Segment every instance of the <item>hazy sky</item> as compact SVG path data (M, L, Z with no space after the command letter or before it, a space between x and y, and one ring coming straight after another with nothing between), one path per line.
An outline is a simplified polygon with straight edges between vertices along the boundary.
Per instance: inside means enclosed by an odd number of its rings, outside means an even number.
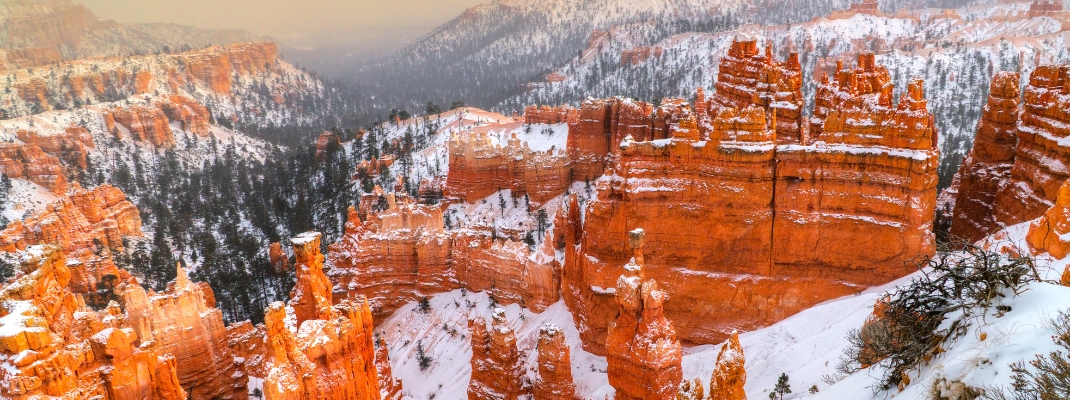
M293 46L305 46L336 42L362 42L384 36L396 40L400 36L415 37L459 15L464 9L491 0L180 0L73 0L85 5L98 16L122 22L169 22L211 29L243 29L257 34L268 35Z

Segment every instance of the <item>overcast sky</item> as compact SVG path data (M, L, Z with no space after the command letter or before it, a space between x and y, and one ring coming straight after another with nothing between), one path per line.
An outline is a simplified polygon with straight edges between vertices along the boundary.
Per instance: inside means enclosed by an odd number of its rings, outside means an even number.
M396 39L400 36L415 37L461 14L464 9L491 0L181 0L73 0L85 5L98 16L122 22L169 22L211 29L242 29L258 34L267 35L293 46L319 45L336 41L364 42L385 35Z

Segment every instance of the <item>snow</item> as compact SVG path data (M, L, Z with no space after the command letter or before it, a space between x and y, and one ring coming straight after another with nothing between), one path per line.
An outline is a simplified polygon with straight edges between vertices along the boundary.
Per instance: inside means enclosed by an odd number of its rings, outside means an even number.
M471 350L468 320L480 317L490 321L495 308L501 309L514 332L523 355L527 376L533 379L537 377L537 343L539 331L549 324L548 329L558 329L563 332L570 349L573 372L576 382L578 394L586 398L602 398L614 392L608 384L605 359L583 351L578 331L568 310L563 302L557 302L541 313L536 313L516 305L502 306L492 302L486 294L457 290L430 297L431 311L426 314L421 313L416 302L409 303L379 324L376 334L387 343L394 377L402 379L405 395L415 399L427 399L433 393L436 399L467 399L467 389L471 373ZM427 371L421 371L416 356L419 344L434 361Z

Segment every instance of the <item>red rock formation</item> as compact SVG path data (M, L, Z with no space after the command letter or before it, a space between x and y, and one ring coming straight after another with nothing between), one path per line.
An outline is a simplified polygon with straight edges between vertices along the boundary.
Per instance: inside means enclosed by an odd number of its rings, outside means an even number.
M297 236L291 240L296 258L295 268L297 281L290 294L289 306L293 308L299 326L306 320L324 319L329 311L332 301L331 285L323 271L324 258L320 251L321 235L315 232L309 232Z
M992 79L989 98L979 122L973 148L958 170L958 194L953 212L950 234L952 238L975 242L994 232L999 226L993 211L996 196L1009 182L1015 158L1016 130L1020 92L1019 88L1020 74L1010 72L999 72Z
M341 145L339 137L330 131L325 131L318 136L316 143L316 161L324 161L328 154L339 149Z
M533 400L579 400L575 393L576 389L572 375L570 350L565 341L565 335L556 325L548 324L541 327L538 342L538 379L535 383L532 392Z
M863 57L858 70L838 73L838 81L818 87L824 118L814 117L814 145L777 145L763 108L724 108L705 125L709 139L686 106L672 104L663 112L666 128L659 128L661 116L655 112L653 138L665 131L670 140L626 140L619 145L619 159L596 184L598 198L582 208L572 202L556 225L565 255L561 294L577 319L587 350L603 355L608 326L616 312L611 290L627 251L614 239L639 226L648 228L648 275L665 285L665 291L678 300L664 306L683 340L708 344L726 339L732 331L767 326L819 302L892 280L913 271L906 262L935 251L931 228L936 195L936 165L938 158L931 115L927 113L920 82L913 83L898 106L882 102L887 74ZM858 248L859 237L871 238L887 245ZM872 126L859 122L874 119Z
M733 334L723 346L718 355L711 380L710 395L709 400L747 400L744 388L746 381L746 371L744 367L745 360L742 347L739 342L738 334Z
M620 143L626 136L632 136L634 140L649 140L653 138L653 106L644 102L639 102L629 99L616 98L607 100L588 100L584 102L575 121L570 120L567 146L572 180L575 181L595 179L602 175L606 165L606 159L612 153L618 152Z
M802 92L802 75L798 54L792 53L784 63L774 61L771 48L767 47L764 54L759 53L756 40L749 41L734 41L728 52L721 60L715 94L709 98L708 109L702 92L699 93L695 108L701 122L716 118L722 108L733 108L743 109L752 105L762 107L769 114L775 114L775 118L771 118L768 123L775 126L778 144L808 144L807 128L803 121L802 110L804 103Z
M525 124L555 124L568 123L578 117L578 110L567 106L561 107L552 107L545 105L541 107L535 106L529 106L525 109L524 118Z
M660 58L665 50L660 46L642 46L637 48L629 49L622 51L620 59L620 64L634 66L646 61L652 57L656 58Z
M606 344L609 382L616 390L616 399L627 400L675 400L682 378L682 346L676 335L673 325L664 315L662 306L667 294L659 289L657 281L645 279L643 253L644 232L641 228L629 233L629 243L634 252L633 258L624 268L624 273L617 281L615 297L620 313L610 327Z
M136 94L145 94L150 92L150 86L152 79L152 73L147 70L142 70L135 73L134 88Z
M1034 0L1029 9L1028 14L1029 19L1043 16L1059 16L1063 11L1063 6L1061 2L1050 0Z
M128 285L122 295L126 313L126 322L136 335L136 339L142 343L150 343L157 353L174 356L178 380L194 399L248 399L247 378L242 363L236 360L228 345L228 335L219 309L214 308L214 299L210 288L192 283L183 269L178 267L177 276L166 292L151 296L139 285Z
M167 101L161 102L157 105L166 115L171 120L180 122L182 129L201 137L208 137L209 133L209 125L210 115L206 107L194 100L184 96L178 95L169 95Z
M505 146L496 145L487 135L487 129L480 129L475 131L452 135L449 142L449 170L444 191L445 196L470 202L474 202L491 195L499 190L510 189L516 198L528 195L530 203L537 206L563 193L570 183L567 157L564 149L545 151L533 151L513 133Z
M362 222L357 212L351 209L343 240L330 246L331 268L329 275L335 287L351 294L367 295L377 319L386 316L404 304L432 294L463 288L474 291L486 291L502 304L518 303L539 313L560 298L560 267L554 258L552 248L542 248L533 256L527 246L517 239L493 240L487 235L477 232L445 232L442 209L437 206L418 205L406 198L397 201L392 193L383 196L387 209L381 213L368 215L368 222ZM362 204L362 209L373 208Z
M57 245L70 255L70 273L74 276L70 281L70 290L76 293L86 293L92 291L105 275L113 275L123 279L124 273L116 268L111 259L110 250L123 250L122 238L126 236L138 236L142 235L140 214L134 205L128 201L119 189L107 185L91 190L81 190L74 192L50 205L43 211L19 221L12 222L0 235L0 251L12 252L25 249L31 245L46 244Z
M0 172L11 178L18 178L28 180L44 187L54 194L59 195L66 193L68 186L65 171L58 157L46 153L38 146L30 144L0 143Z
M10 69L22 69L57 63L61 61L60 55L54 48L40 47L33 48L16 48L7 50L5 57Z
M185 65L188 73L197 79L208 84L213 91L224 94L230 94L233 83L233 77L234 73L245 74L264 72L272 69L277 59L278 53L277 46L270 42L254 42L250 43L238 43L226 46L210 48L178 55Z
M1070 146L1063 145L1064 138L1070 137L1070 87L1070 65L1055 66L1040 66L1032 74L1029 84L1024 90L1022 111L1017 126L1017 147L1009 183L997 193L994 208L996 222L1008 226L1040 217L1044 212L1053 206L1062 183L1070 177Z
M377 344L376 357L375 361L379 377L379 384L383 400L401 400L403 395L403 390L402 381L393 377L390 362L388 348L385 343L381 342Z
M279 274L289 271L291 267L288 256L282 251L281 243L275 242L270 244L269 251L269 258L274 271Z
M86 309L79 296L65 289L71 277L61 250L50 246L34 246L27 250L22 267L26 274L0 291L0 353L4 353L0 373L0 397L18 400L59 397L70 399L106 398L115 400L180 399L187 397L179 383L175 357L161 353L150 343L140 343L134 330L127 326L117 304L104 311L96 312Z
M120 107L110 112L106 112L114 121L127 129L134 140L151 144L158 147L168 148L174 146L175 140L166 114L158 108L134 105L127 107Z
M521 382L524 371L521 353L518 349L516 336L506 320L504 310L495 308L491 328L487 329L486 321L480 317L469 321L469 327L472 351L471 366L472 371L468 391L468 400L500 399L505 400L515 400L527 393Z
M28 102L35 104L43 110L51 110L51 104L49 101L50 92L45 81L39 78L35 78L25 83L16 84L16 90L20 98Z
M226 327L228 346L230 350L236 358L243 360L244 369L248 376L262 377L267 375L267 370L263 368L266 355L266 327L262 324L254 326L249 320L232 324Z
M62 134L41 135L33 131L19 130L16 134L20 141L36 146L42 150L82 169L87 167L88 150L94 148L94 142L92 137L84 127L70 126Z
M1070 179L1061 186L1055 205L1040 218L1034 221L1030 226L1027 237L1027 242L1034 253L1040 253L1047 252L1057 259L1064 259L1070 252Z
M342 300L338 305L331 307L330 286L320 286L327 282L322 273L323 257L319 249L319 233L307 233L292 240L298 260L298 281L291 304L297 314L289 316L283 303L275 302L268 307L265 314L266 346L263 368L266 372L264 386L265 398L270 400L295 399L380 399L379 377L376 369L371 310L363 297ZM288 318L295 318L299 325L292 328L285 323ZM310 318L309 313L316 306L320 306Z

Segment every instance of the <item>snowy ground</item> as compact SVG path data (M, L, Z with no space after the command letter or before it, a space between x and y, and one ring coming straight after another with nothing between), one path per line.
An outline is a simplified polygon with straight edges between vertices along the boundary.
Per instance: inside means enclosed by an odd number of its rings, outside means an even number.
M1052 331L1047 322L1063 310L1070 310L1070 288L1046 283L1033 283L1018 297L1009 296L1004 302L1012 310L1001 316L990 313L960 338L944 345L946 351L911 375L912 383L901 392L880 392L873 390L881 371L867 370L842 378L831 387L823 378L835 375L835 367L847 344L846 337L849 330L861 327L880 294L908 283L915 274L859 294L825 302L772 326L739 335L746 358L748 398L765 399L781 373L788 374L794 393L784 398L843 399L929 399L929 391L936 381L959 382L978 388L1010 386L1010 364L1059 349L1051 339ZM389 345L395 376L403 379L406 393L415 399L427 399L433 393L439 398L464 398L470 373L471 351L467 328L467 319L478 315L488 319L493 309L486 294L456 291L431 297L431 313L418 312L416 303L408 304L382 323L378 331ZM528 353L527 364L530 378L535 379L536 358L534 351L538 328L544 323L554 323L563 329L572 351L573 374L577 381L579 395L587 399L601 399L613 393L605 373L605 359L583 351L571 315L563 303L559 302L539 315L515 305L504 307L517 334L520 348ZM685 349L683 365L685 379L700 378L707 386L721 345L703 345ZM1056 279L1070 260L1054 261L1042 254L1037 261L1043 279ZM428 371L420 371L416 359L416 348L419 343L435 361ZM1009 228L1007 243L1021 244L1028 227L1026 223ZM810 395L809 389L815 386L819 392Z

